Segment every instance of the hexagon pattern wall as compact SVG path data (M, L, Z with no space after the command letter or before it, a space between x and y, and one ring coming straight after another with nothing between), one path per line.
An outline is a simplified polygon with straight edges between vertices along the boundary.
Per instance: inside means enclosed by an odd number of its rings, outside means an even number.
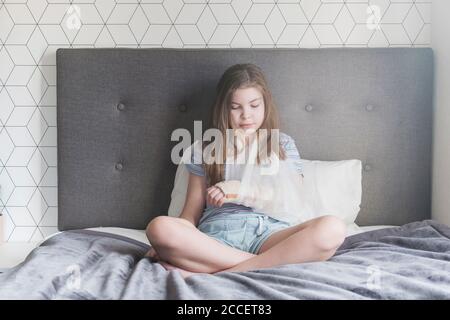
M56 83L55 50L60 47L317 47L344 46L380 47L399 46L430 46L430 14L431 0L216 0L91 0L75 1L53 0L2 0L0 4L0 208L5 218L5 233L7 241L37 241L57 231Z

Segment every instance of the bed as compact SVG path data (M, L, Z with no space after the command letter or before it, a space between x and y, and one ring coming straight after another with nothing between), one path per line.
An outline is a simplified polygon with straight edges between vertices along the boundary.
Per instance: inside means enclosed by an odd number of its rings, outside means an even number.
M0 274L0 298L9 299L343 299L450 299L450 227L431 219L431 170L433 54L430 48L243 49L162 49L96 48L92 49L57 49L58 233L46 239L19 265ZM185 279L176 271L167 271L160 265L143 256L150 247L143 230L153 217L167 214L177 166L170 161L170 150L177 143L169 139L175 128L185 128L194 135L194 119L207 122L216 84L220 75L230 64L250 61L260 66L265 72L280 111L282 129L294 138L305 159L331 160L360 159L363 164L361 207L356 222L361 228L350 230L344 242L331 259L320 262L287 265L244 272L195 275Z

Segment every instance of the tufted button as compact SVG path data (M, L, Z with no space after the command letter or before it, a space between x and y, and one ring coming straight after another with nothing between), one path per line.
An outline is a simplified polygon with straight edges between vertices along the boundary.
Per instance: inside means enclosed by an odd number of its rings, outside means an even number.
M364 170L366 171L370 171L372 169L371 165L367 164L364 166Z
M370 105L366 105L366 111L370 111L369 112L373 110L374 109L373 105L368 104Z
M117 108L119 111L123 111L125 109L125 105L123 103L119 103L117 106Z
M309 112L311 112L313 110L313 106L311 105L306 105L305 110Z
M179 104L178 108L180 112L186 112L187 110L187 106L184 104L180 105Z
M116 163L115 168L120 171L124 168L123 167L122 163Z

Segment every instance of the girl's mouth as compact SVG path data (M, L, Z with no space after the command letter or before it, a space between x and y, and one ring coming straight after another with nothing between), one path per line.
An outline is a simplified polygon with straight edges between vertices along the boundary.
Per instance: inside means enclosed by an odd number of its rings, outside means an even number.
M254 126L254 124L244 124L239 126L242 128L250 128Z

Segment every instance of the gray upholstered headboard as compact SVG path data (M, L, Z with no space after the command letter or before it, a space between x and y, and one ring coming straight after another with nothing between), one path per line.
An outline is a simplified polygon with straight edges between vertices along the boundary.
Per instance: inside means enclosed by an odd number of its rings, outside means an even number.
M167 213L176 166L170 160L170 150L178 142L170 142L173 129L184 127L193 132L193 120L203 120L206 128L217 82L224 70L232 64L250 62L259 65L266 74L281 115L281 129L294 138L303 158L323 160L361 159L363 163L363 191L361 211L356 221L359 225L386 224L399 224L430 218L433 58L431 48L399 48L273 49L148 49L106 48L100 49L58 49L57 54L57 125L59 230L100 226L111 226L144 229L152 217Z

